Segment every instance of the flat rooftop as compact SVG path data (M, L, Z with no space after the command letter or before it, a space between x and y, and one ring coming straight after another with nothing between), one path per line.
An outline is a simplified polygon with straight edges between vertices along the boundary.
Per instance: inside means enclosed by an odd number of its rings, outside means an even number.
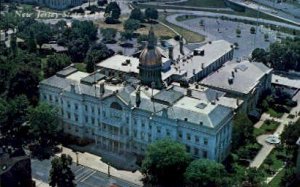
M259 82L262 77L266 74L270 73L272 70L263 64L255 62L251 62L244 60L246 61L239 62L231 61L224 64L220 69L203 79L200 83L201 85L233 91L245 94L248 94ZM230 84L230 78L233 81Z
M294 78L290 78L285 76L275 75L277 74L272 74L272 84L280 85L292 88L300 89L300 78L296 79Z

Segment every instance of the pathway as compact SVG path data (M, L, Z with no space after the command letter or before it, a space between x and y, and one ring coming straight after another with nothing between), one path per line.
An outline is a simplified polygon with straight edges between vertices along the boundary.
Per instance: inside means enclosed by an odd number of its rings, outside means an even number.
M262 135L257 137L257 142L263 146L254 159L250 164L250 167L254 167L259 168L260 166L270 153L273 149L275 146L266 142L265 139L270 135ZM274 133L275 134L281 135L283 131L285 126L291 123L293 123L297 121L300 117L299 115L293 119L289 119L288 116L290 114L285 113L280 119L276 119L267 114L263 114L261 120L253 126L256 128L260 128L264 121L268 119L273 120L275 119L276 121L280 122L280 124ZM300 110L300 92L298 92L294 97L293 99L298 101L298 105L291 110L290 113L296 115Z

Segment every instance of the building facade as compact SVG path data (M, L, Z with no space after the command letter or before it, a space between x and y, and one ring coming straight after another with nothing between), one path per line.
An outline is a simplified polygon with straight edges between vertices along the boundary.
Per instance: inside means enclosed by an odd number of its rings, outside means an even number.
M67 133L83 138L93 139L100 149L105 149L117 154L129 154L142 155L144 154L148 144L156 140L169 137L186 145L187 151L197 158L206 158L221 161L228 155L230 148L233 111L229 108L215 103L201 100L188 95L187 91L180 92L173 89L165 90L154 90L141 86L133 86L128 83L119 84L115 85L103 80L103 77L98 75L91 75L80 72L71 67L60 72L56 75L45 80L40 83L40 100L49 103L59 108L64 130Z

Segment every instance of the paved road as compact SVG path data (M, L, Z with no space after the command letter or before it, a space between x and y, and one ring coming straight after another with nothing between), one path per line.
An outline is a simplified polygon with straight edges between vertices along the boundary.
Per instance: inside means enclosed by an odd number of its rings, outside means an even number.
M171 23L195 32L200 34L206 36L205 42L213 40L224 40L228 41L232 43L239 43L239 49L236 49L234 53L234 58L248 57L255 48L268 48L271 43L277 40L275 32L267 29L263 27L257 27L257 31L256 34L251 34L250 29L253 25L237 22L212 18L203 17L177 22L176 17L185 14L177 14L166 17L166 20ZM238 27L241 31L241 37L236 37L236 30ZM265 33L269 35L269 41L265 41L264 37ZM199 24L200 20L204 20L204 27Z
M300 18L296 17L295 16L285 12L281 10L277 11L272 8L270 8L263 6L262 5L247 1L246 3L244 0L227 0L232 2L248 8L256 10L273 16L276 17L283 19L287 21L289 21L300 26Z
M94 186L101 187L106 187L115 184L119 186L126 187L137 187L138 185L113 177L108 177L108 175L104 173L98 171L81 165L77 166L74 162L71 168L75 176L75 183L76 183L78 187L96 187ZM31 163L32 171L32 175L34 179L37 179L37 185L40 186L46 186L46 185L49 181L49 172L51 168L51 162L50 160L46 160L40 161L32 158Z

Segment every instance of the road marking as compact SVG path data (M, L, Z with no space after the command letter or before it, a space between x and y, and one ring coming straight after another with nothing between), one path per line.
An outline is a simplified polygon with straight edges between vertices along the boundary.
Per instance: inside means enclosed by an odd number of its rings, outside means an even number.
M91 170L85 170L85 171L77 175L75 178L77 181L81 181L79 179L83 177L84 176L86 175L84 174L91 172Z
M79 171L84 169L84 167L80 167L80 168L73 172L75 173L79 172Z
M80 182L81 180L91 173L95 171L92 170L88 170L85 172L83 172L81 176L76 179L76 180Z
M88 175L79 182L81 182L85 181L87 179L91 176L95 174L97 172L95 171L94 171Z

